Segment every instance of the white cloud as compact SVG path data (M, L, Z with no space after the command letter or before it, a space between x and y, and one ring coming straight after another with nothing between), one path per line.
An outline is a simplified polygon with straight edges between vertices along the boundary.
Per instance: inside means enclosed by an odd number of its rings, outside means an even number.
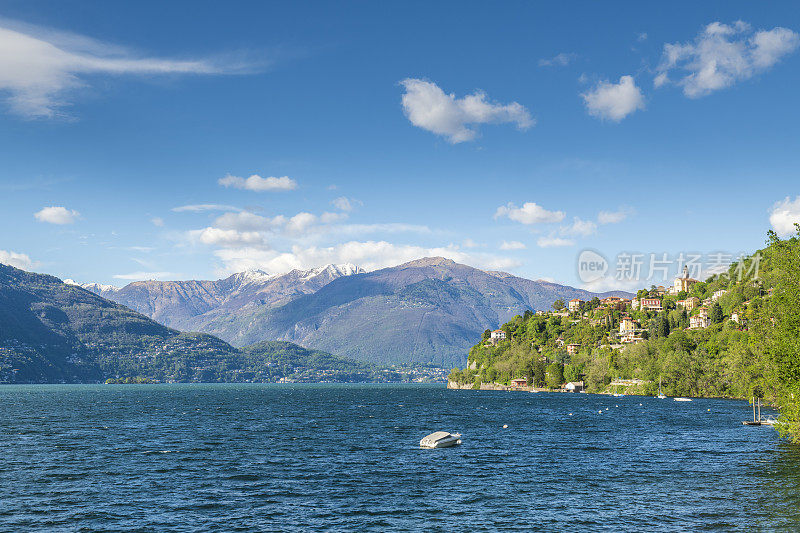
M452 245L441 247L425 247L413 245L399 245L384 241L350 241L327 247L302 247L298 245L293 246L290 252L281 252L250 247L220 249L214 253L223 262L224 268L218 272L222 275L257 268L272 273L283 273L296 268L305 269L332 263L354 263L369 271L396 265L423 257L440 256L486 269L512 269L520 266L519 261L485 254L469 254Z
M140 271L136 272L123 274L117 274L112 277L116 279L129 280L163 280L167 278L178 278L180 276L170 272L151 272Z
M294 239L314 237L331 232L356 233L360 231L411 231L411 228L391 224L377 225L373 228L368 225L346 225L340 224L348 218L348 214L343 212L325 212L319 215L307 212L301 212L291 216L279 215L268 217L245 211L225 213L216 218L212 227L187 232L186 235L191 243L215 244L229 246L252 244L266 245L268 236L281 236Z
M563 247L575 245L574 241L553 236L544 237L544 236L537 239L537 245L542 248L555 247Z
M217 211L241 211L241 209L234 206L219 204L192 204L188 205L180 206L170 209L174 212L194 212Z
M159 217L152 217L150 221L154 226L159 227L163 227L165 224L163 218Z
M683 88L684 95L690 98L697 98L728 87L739 81L747 79L767 70L777 63L782 57L794 51L800 44L800 35L786 28L777 27L767 31L753 31L750 25L742 21L738 21L731 25L714 22L706 26L692 42L665 44L661 63L658 68L659 73L655 79L655 86L660 87L670 82L669 73L679 70L675 83Z
M560 53L555 56L551 58L547 59L540 59L538 63L539 66L566 66L573 60L578 56L574 53Z
M429 234L433 233L430 227L424 225L420 225L404 223L376 223L372 224L346 224L337 226L332 229L338 233L361 235L369 233L410 233ZM464 247L471 247L466 245L469 240L465 241Z
M14 252L15 251L0 250L0 263L4 264L24 270L30 270L35 267L38 263L34 261L26 254Z
M649 35L645 32L641 32L643 33L639 33L637 37L637 41L642 42L647 40L648 36Z
M785 237L795 233L795 223L800 223L800 196L798 196L792 201L788 195L784 200L775 203L770 210L769 220L772 227L778 235Z
M469 249L481 247L483 246L482 244L475 241L472 239L468 238L463 241L462 246L464 248Z
M62 225L72 224L78 219L80 215L77 211L68 209L62 206L49 206L42 209L34 214L34 217L41 222Z
M349 198L343 196L335 199L331 201L331 205L342 211L351 212L357 206L364 205L361 201Z
M407 118L416 126L444 137L452 144L473 140L479 135L475 126L481 124L492 124L513 123L521 130L526 130L536 123L526 108L515 101L505 105L489 102L485 93L479 91L458 99L454 94L447 94L433 82L411 78L407 78L401 82L405 90L402 99L402 105Z
M561 228L560 232L565 235L588 236L594 234L597 229L597 224L592 221L583 220L578 217L574 217L572 224Z
M522 207L516 207L514 203L509 202L506 206L500 206L493 217L497 218L505 216L512 220L528 225L533 224L561 222L565 217L564 211L549 211L534 202L525 202Z
M624 220L631 214L632 210L625 208L614 211L600 211L598 215L598 223L602 225L619 223Z
M285 191L297 189L297 183L292 179L287 176L279 177L268 177L264 178L256 174L252 175L247 178L239 177L228 174L218 180L219 184L226 187L231 187L258 192L273 191Z
M522 250L527 248L525 244L521 242L517 241L503 241L500 246L500 250Z
M241 211L239 212L232 212L226 213L216 218L215 223L218 226L227 229L235 229L241 231L249 231L268 230L276 228L286 223L286 217L281 215L271 218L258 215L248 211Z
M232 229L222 229L214 227L207 227L200 230L193 230L189 232L189 239L208 245L214 245L226 247L237 246L266 246L265 236L261 233L256 231L246 231L242 232Z
M591 90L582 94L585 104L590 115L603 119L607 119L617 122L639 109L644 109L644 98L642 93L631 76L626 75L621 77L619 83L615 84L608 81L601 81Z
M225 65L211 59L181 60L143 57L123 48L96 41L82 36L55 31L0 19L0 90L8 93L8 102L13 112L31 118L47 118L59 115L59 109L68 104L68 93L87 86L91 77L102 74L109 75L135 75L139 76L177 74L217 74L243 72L248 68L242 63Z

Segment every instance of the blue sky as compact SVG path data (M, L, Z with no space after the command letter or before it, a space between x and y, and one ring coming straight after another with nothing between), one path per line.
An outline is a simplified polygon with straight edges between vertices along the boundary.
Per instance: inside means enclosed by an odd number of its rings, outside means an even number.
M668 254L754 251L772 226L785 234L800 214L797 87L800 83L800 14L793 2L674 2L660 6L626 3L501 3L262 3L161 2L105 3L7 1L0 5L0 221L0 261L62 277L121 285L136 279L215 278L250 267L276 272L346 261L372 269L427 255L444 255L471 265L579 285L575 260L582 249L595 249L612 261L621 252ZM594 288L626 285L610 278Z

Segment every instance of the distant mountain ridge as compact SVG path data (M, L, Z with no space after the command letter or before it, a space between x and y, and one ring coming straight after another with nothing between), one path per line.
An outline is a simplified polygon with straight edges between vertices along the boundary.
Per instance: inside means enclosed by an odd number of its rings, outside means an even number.
M72 283L68 284L52 276L28 272L0 263L0 383L58 383L91 382L124 378L164 381L240 382L245 381L269 382L284 378L295 381L399 381L403 378L399 370L378 367L334 356L324 352L306 349L288 342L265 342L237 349L209 334L179 332Z
M314 292L338 277L363 273L362 268L349 264L331 265L305 270L296 269L284 274L269 274L260 270L244 271L216 281L200 280L176 281L137 281L120 288L92 283L79 285L99 295L117 302L173 328L182 330L199 331L197 324L209 318L241 313L254 306L278 306L300 296Z
M632 296L617 290L599 294L542 280L528 280L505 272L485 271L439 257L429 257L368 273L352 265L331 265L307 271L296 270L281 276L255 272L239 273L219 281L149 281L132 283L120 289L98 293L175 328L213 334L237 346L278 339L364 361L386 363L417 362L445 365L463 364L468 350L483 330L496 327L526 310L549 309L554 300L578 298L586 300L612 295Z

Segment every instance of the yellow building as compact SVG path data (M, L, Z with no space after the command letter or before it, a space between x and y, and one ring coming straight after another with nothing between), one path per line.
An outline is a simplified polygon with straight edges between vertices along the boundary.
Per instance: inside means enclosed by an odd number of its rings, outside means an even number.
M620 334L624 334L627 332L631 332L637 329L637 322L630 317L627 316L622 318L620 322L619 329Z
M689 277L688 270L688 266L684 266L683 275L675 278L673 289L673 293L676 294L682 291L689 292L691 288L694 284L700 281Z

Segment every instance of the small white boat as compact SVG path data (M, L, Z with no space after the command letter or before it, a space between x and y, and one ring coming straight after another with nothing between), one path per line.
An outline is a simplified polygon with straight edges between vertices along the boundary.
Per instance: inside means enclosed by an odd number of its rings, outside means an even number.
M437 431L421 439L420 446L424 448L441 448L450 447L461 444L461 435L457 433L453 434L443 431Z
M623 397L626 395L622 393L614 393L613 396L616 397Z
M690 402L693 400L689 398L680 397L676 397L675 399L674 397L674 401L685 402Z

